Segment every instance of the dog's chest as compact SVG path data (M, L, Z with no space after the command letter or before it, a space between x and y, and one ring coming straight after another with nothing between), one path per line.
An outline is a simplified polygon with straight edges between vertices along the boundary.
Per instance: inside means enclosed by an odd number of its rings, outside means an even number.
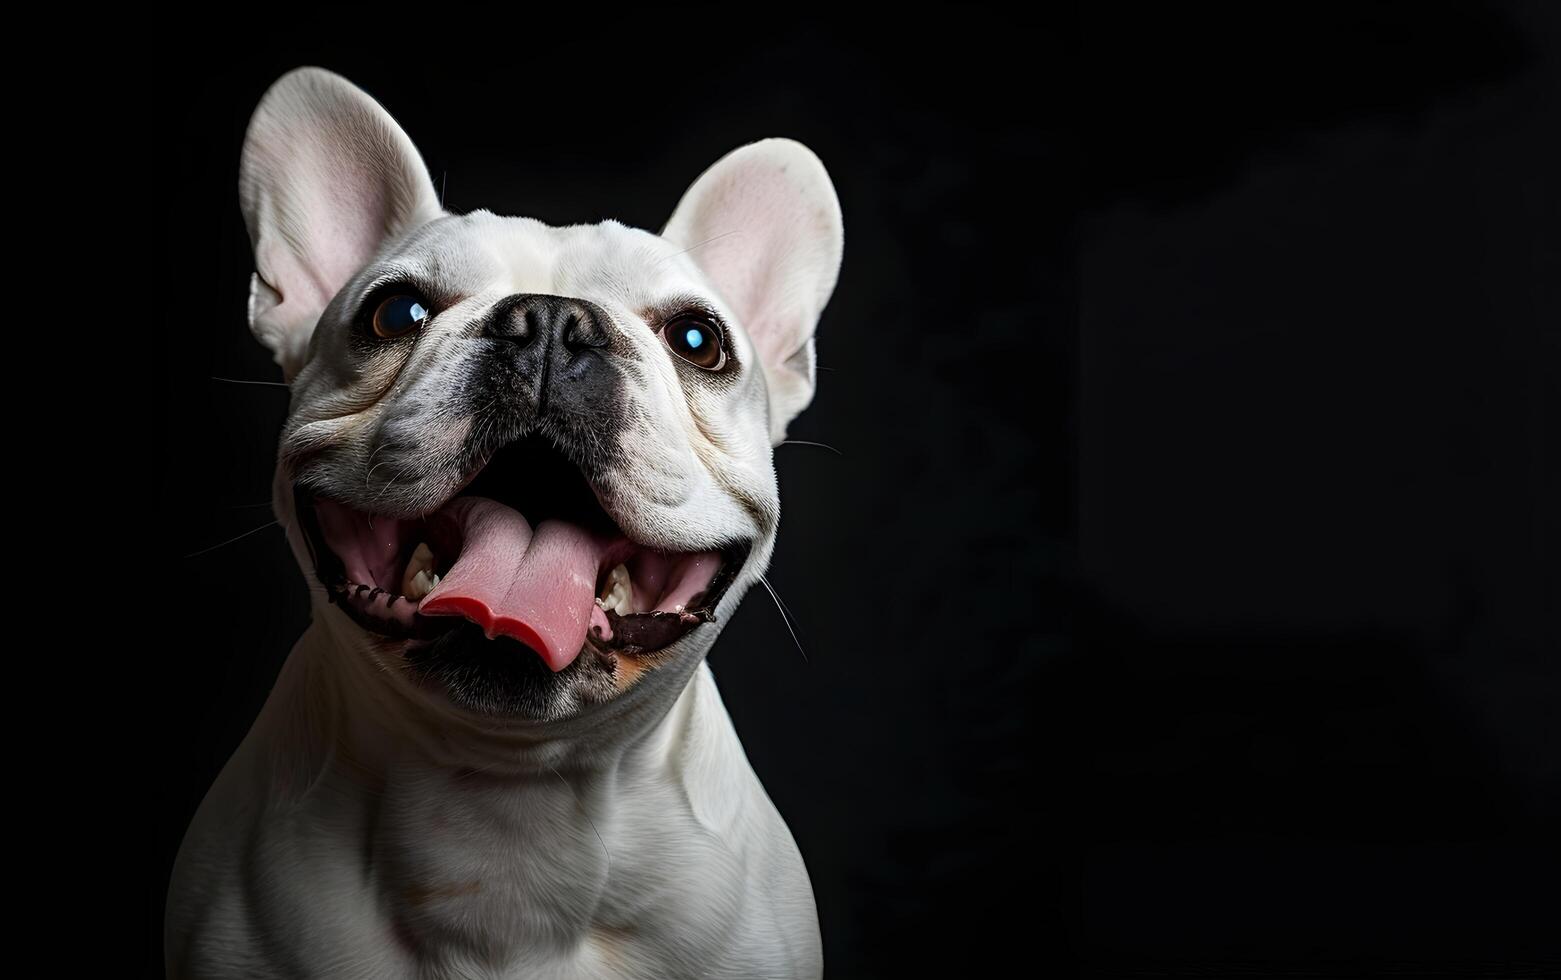
M380 882L397 937L419 955L447 940L500 952L511 944L533 945L553 939L565 943L592 920L603 898L609 873L608 852L591 827L598 824L577 791L562 780L531 780L521 785L470 770L453 774L410 776L390 791L374 834Z
M641 976L680 973L685 962L709 962L735 938L743 895L727 845L698 824L671 784L646 778L575 784L553 775L519 784L469 772L410 777L387 794L374 835L379 892L399 959L416 964L423 975Z
M281 736L247 739L204 804L181 853L170 909L170 949L176 976L373 977L377 980L481 978L817 976L821 968L817 921L805 870L789 834L749 769L705 673L644 749L589 777L545 765L538 776L522 780L354 753L338 754L301 801L257 804L277 797L270 756Z

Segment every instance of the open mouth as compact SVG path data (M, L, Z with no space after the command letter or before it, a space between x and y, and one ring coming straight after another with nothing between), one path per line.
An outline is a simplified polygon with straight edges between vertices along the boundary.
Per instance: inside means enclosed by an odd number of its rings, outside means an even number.
M602 509L581 470L537 436L502 447L465 488L433 512L413 519L377 515L295 485L296 508L320 579L332 601L364 629L397 639L431 639L469 620L491 640L506 636L534 650L553 672L564 670L587 646L608 654L640 655L669 646L699 624L713 621L716 608L748 549L742 544L681 553L662 552L631 541Z

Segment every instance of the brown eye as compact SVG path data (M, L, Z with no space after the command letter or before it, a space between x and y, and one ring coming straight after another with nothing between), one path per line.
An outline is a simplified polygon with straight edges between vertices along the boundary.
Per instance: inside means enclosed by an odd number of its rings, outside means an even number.
M375 310L372 321L373 332L379 337L389 339L405 336L420 328L430 314L428 303L415 294L394 294L383 299Z
M718 370L726 363L720 329L704 317L693 315L684 315L672 319L663 327L662 337L675 354L686 361L706 370Z

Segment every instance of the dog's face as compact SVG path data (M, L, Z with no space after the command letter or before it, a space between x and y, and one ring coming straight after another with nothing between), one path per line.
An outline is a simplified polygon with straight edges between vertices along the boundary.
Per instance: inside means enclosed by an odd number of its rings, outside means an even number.
M768 562L780 513L771 448L811 397L814 381L813 328L835 282L843 242L838 201L818 159L797 143L772 139L736 150L695 181L660 235L610 222L559 228L522 218L443 212L416 150L392 119L361 91L329 72L303 68L277 81L254 114L245 147L240 191L256 257L250 324L290 377L293 401L280 443L276 507L317 595L318 616L332 616L363 654L468 712L553 720L620 696L651 671L704 656L722 622Z

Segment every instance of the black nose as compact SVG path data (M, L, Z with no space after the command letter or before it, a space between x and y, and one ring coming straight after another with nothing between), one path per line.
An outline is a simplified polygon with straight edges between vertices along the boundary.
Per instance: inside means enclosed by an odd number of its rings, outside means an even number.
M539 343L544 350L572 356L588 349L606 347L609 338L607 327L611 317L600 307L586 300L542 294L516 294L497 303L490 316L486 332L488 336L511 341L521 347Z
M579 418L614 399L618 370L608 363L611 316L599 306L586 300L543 294L515 294L494 305L483 331L487 337L504 342L496 346L490 381L514 400L513 406L538 421L555 409L566 416Z

